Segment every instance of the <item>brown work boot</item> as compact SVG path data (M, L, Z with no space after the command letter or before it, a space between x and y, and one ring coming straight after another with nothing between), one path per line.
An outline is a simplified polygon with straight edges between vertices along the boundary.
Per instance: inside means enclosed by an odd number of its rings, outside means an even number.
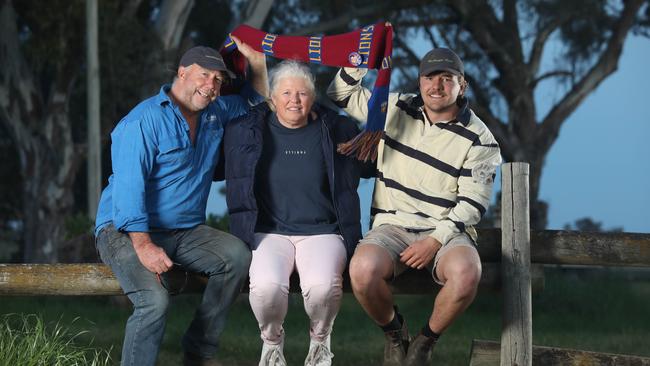
M413 340L410 344L405 360L405 366L424 366L431 365L431 360L432 350L436 342L434 338L427 337L420 332Z
M189 352L185 352L183 360L183 366L221 366L223 365L215 360L217 359L205 359L195 354Z
M385 332L385 338L386 336L384 351L383 366L400 366L404 365L405 360L408 348L409 348L409 342L410 338L408 332L405 322L403 322L401 329L392 331Z

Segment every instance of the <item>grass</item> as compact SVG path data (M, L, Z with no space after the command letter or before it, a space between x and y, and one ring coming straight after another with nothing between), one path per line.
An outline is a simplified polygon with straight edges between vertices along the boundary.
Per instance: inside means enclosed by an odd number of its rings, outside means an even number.
M29 366L45 365L60 366L87 365L99 366L111 364L111 358L108 351L95 348L90 344L76 341L85 332L72 333L58 321L53 324L46 324L41 317L33 314L28 315L18 314L5 314L0 319L0 366L18 365Z
M650 282L646 279L631 281L614 273L595 276L568 274L551 268L546 275L546 284L544 292L533 294L533 344L603 352L629 354L650 357L647 340L650 336L650 312L646 311L650 300ZM47 321L59 321L69 327L72 333L87 331L76 338L87 343L94 337L94 347L110 349L113 360L119 360L124 325L131 311L129 306L119 306L107 297L67 298L56 297L16 298L4 297L0 302L0 313L38 313ZM501 318L501 293L481 292L464 315L459 318L441 339L434 353L435 364L448 365L468 365L471 339L500 340ZM334 328L332 343L335 365L380 365L384 336L365 314L351 294L346 294ZM244 294L232 308L226 329L221 340L219 356L225 365L257 365L261 343L256 322ZM180 365L182 351L179 342L200 297L193 295L174 297L169 313L167 329L159 358L159 366ZM308 348L308 323L299 294L291 294L286 326L285 355L289 364L302 364ZM434 296L422 295L401 295L396 298L413 334L424 324L431 310Z

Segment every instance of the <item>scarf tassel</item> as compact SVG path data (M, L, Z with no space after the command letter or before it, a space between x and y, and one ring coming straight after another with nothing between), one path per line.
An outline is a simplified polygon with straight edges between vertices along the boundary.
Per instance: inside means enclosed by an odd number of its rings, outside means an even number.
M378 155L378 146L380 141L383 136L383 131L363 131L352 139L346 142L338 144L337 149L338 153L348 156L353 156L363 162L369 162L367 161L375 162Z

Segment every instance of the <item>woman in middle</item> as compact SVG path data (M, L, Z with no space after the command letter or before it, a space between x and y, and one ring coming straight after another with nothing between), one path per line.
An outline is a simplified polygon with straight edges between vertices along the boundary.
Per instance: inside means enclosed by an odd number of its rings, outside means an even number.
M305 365L331 365L330 333L342 298L342 274L361 235L359 199L356 191L363 166L357 160L336 153L336 144L352 139L359 132L354 122L315 103L314 77L307 66L295 61L283 61L270 72L270 100L255 107L245 116L227 125L224 141L226 192L230 218L231 232L249 244L253 252L250 270L250 303L260 328L263 345L259 365L286 365L283 353L284 337L283 322L287 313L290 276L295 267L299 275L305 310L310 319L310 345Z

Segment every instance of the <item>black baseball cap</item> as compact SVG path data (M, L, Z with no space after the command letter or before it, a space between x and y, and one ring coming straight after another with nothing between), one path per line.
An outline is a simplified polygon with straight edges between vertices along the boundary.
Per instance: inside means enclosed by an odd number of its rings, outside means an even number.
M458 55L448 48L435 48L430 51L422 58L419 69L419 75L422 76L428 75L437 71L446 71L460 76L464 76L464 66Z
M181 58L179 65L185 67L195 64L207 69L223 71L227 73L230 78L235 78L235 74L228 70L220 53L216 50L212 48L203 46L196 46L186 51Z

